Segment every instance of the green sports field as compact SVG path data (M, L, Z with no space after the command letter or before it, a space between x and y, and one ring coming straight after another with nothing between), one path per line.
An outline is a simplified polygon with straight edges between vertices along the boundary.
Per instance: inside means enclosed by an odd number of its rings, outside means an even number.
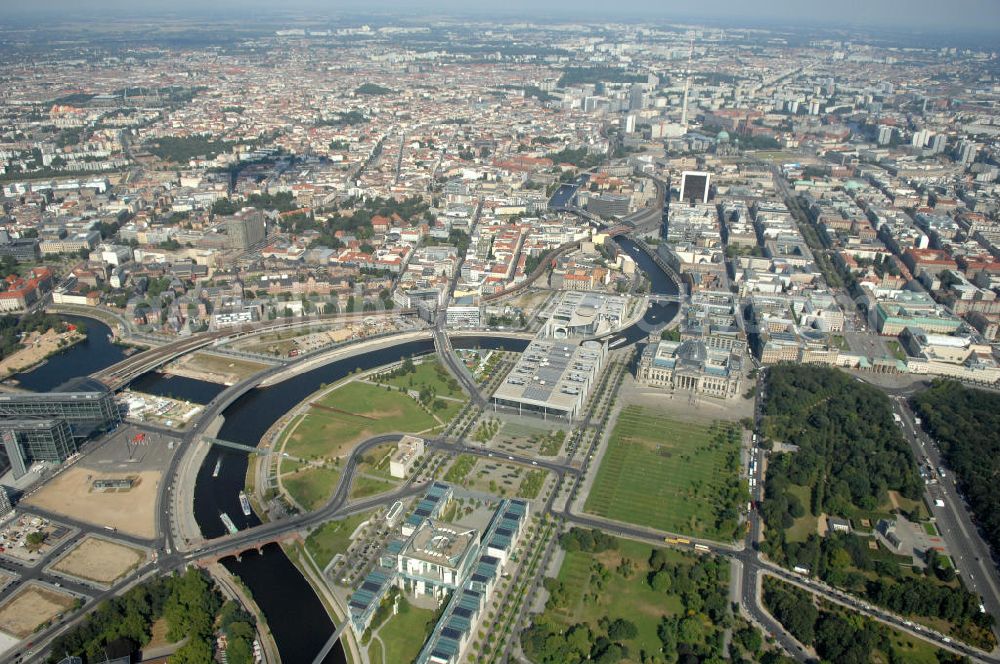
M686 422L664 416L651 409L629 406L619 416L584 508L592 514L667 531L725 541L733 538L737 527L739 506L748 500L747 492L739 479L739 426L730 422Z

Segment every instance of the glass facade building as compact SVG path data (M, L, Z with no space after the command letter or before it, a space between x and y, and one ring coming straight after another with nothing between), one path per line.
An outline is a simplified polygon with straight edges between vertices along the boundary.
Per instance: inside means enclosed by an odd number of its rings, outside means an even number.
M8 419L47 418L64 419L70 426L73 436L80 438L116 427L121 421L121 415L113 393L100 382L92 379L75 379L49 393L29 394L0 394L0 427Z
M48 393L0 394L0 439L2 450L16 477L23 476L32 463L39 461L61 462L77 451L77 440L114 429L121 423L121 414L113 393L103 383L89 378L76 378Z
M56 419L39 419L5 420L0 423L0 439L9 462L16 478L22 477L33 462L40 461L61 462L77 451L77 445L66 419Z

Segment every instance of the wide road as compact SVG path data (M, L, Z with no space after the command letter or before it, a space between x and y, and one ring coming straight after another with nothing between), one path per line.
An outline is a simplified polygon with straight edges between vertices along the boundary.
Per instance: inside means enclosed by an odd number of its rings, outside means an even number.
M466 257L462 256L456 266L444 299L446 308L437 307L434 329L435 349L449 371L462 386L476 405L485 406L487 401L480 391L477 383L465 365L461 362L453 351L450 340L447 334L447 310L461 274L461 269ZM474 233L481 217L483 203L481 199L477 205L469 231L470 235Z
M916 423L915 416L904 397L896 396L893 400L893 409L902 419L904 436L910 444L916 458L921 461L926 457L932 467L931 475L938 483L926 485L931 510L939 530L948 545L956 570L969 590L979 594L987 611L994 616L1000 616L1000 580L988 546L984 541L974 523L967 505L956 487L954 474L945 470L940 451L932 439ZM935 505L936 500L943 501L943 506Z
M744 578L748 579L754 574L768 574L796 584L826 599L847 606L876 620L913 635L929 641L941 648L968 656L975 661L1000 662L994 653L989 654L955 641L947 636L933 631L906 618L871 604L864 600L834 588L818 580L795 573L766 560L759 554L757 545L763 538L763 524L758 511L754 508L748 515L749 527L744 550L736 555L744 565ZM756 457L755 488L751 490L751 498L755 501L763 498L767 457L765 452L758 451ZM759 431L763 400L766 395L766 368L760 371L755 391L755 430ZM751 598L748 585L745 580L743 590L744 606L759 623L758 615L763 609L760 597ZM923 456L915 449L918 459ZM908 394L914 388L905 388Z

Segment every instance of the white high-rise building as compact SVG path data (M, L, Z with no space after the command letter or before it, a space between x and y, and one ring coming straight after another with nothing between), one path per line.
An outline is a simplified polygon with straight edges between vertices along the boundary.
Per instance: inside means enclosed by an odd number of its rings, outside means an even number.
M922 148L926 146L928 141L933 134L934 133L926 129L922 129L922 130L915 132L912 138L911 143L913 147Z
M636 115L631 113L624 116L622 126L624 133L630 134L635 132L636 124Z
M976 158L978 150L976 144L970 141L962 141L957 152L957 157L959 162L966 165L972 164Z

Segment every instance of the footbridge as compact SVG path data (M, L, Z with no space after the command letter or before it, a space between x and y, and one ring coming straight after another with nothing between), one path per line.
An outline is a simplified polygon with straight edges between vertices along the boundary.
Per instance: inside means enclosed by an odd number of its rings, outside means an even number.
M314 659L312 664L322 664L326 658L335 646L350 623L349 618L337 626L334 632Z
M267 456L278 453L271 448L262 448L205 436L201 439L210 444L228 448L260 456Z

